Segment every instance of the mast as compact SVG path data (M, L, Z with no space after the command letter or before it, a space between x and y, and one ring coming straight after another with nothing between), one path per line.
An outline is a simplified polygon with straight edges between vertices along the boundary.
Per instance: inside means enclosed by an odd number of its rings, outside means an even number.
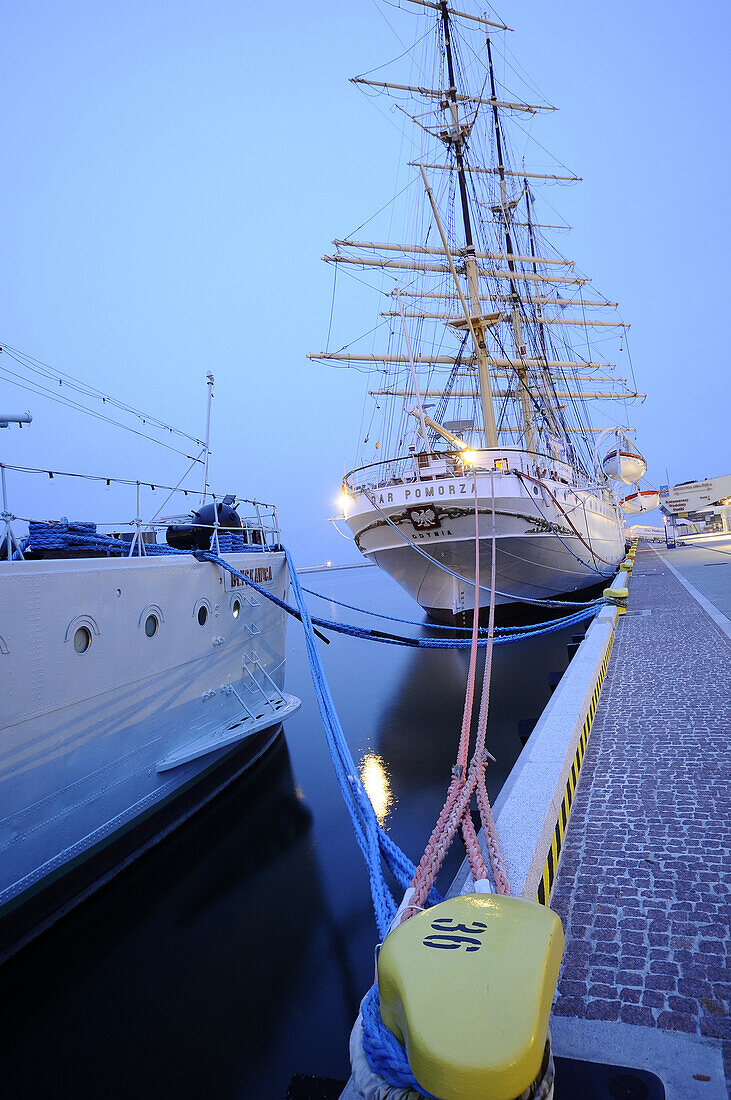
M214 377L211 371L206 374L208 391L207 404L205 442L204 446L205 450L202 496L202 504L205 504L208 488L208 468L210 451L209 446L210 438L211 406L213 397L214 381Z
M509 270L515 274L514 251L510 229L509 210L507 194L506 173L504 162L498 108L496 104L496 89L489 33L486 38L491 91L493 122L498 160L497 170L499 175L501 200L500 204ZM524 423L526 448L530 451L535 450L530 392L527 383L527 371L524 365L516 368L519 382L519 392ZM515 281L510 280L511 313L510 315L516 358L523 358L524 352L521 318L519 310L520 295Z
M566 429L566 425L560 411L559 397L556 392L554 380L549 365L548 349L546 343L545 325L547 322L543 315L542 303L537 301L537 311L543 370L549 395L553 395L553 400L547 399L544 404L551 430L554 435L559 435L559 422L564 430L564 437L570 459L576 468L580 465L579 455ZM535 244L531 207L531 194L528 188L527 180L524 180L526 196L527 224L532 255ZM534 262L534 273L538 267ZM565 318L562 323L567 323Z
M545 410L552 434L558 435L556 415L551 396L556 394L548 364L548 354L545 330L543 323L543 312L542 305L538 302L536 312L537 314L544 380L546 385L545 404ZM534 236L531 213L530 193L528 188L527 179L523 178L526 198L527 222L531 251L534 245ZM537 274L537 263L533 262L533 271ZM531 255L536 254L532 250Z
M441 0L440 7L444 34L449 83L448 91L452 122L452 132L446 141L454 147L465 237L465 257L464 262L467 279L472 327L474 332L480 394L486 447L491 448L498 445L493 403L492 386L485 337L485 326L481 312L478 270L472 231L463 155L463 135L459 120L457 96L450 35L449 11L447 0Z

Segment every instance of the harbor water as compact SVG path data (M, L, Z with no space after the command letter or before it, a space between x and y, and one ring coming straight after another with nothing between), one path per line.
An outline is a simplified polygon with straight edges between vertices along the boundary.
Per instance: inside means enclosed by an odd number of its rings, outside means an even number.
M287 688L303 701L265 761L1 968L3 1096L208 1096L280 1100L295 1073L345 1079L349 1073L348 1037L360 1000L372 981L376 936L366 872L334 775L313 693L301 627L292 621L288 633ZM336 635L323 650L325 666L349 745L378 814L397 843L417 862L443 803L459 736L468 652L402 648ZM521 750L521 740L550 697L549 679L565 669L574 626L544 636L495 648L487 748L497 760L488 770L488 789L494 799ZM302 584L330 598L308 598L314 614L375 625L331 602L335 599L421 622L421 610L375 567L305 572ZM439 883L447 886L464 855L456 841ZM425 631L376 621L379 629Z

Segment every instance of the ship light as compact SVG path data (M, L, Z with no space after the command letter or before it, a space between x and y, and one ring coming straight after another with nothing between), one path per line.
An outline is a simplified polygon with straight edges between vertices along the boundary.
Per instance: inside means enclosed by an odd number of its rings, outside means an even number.
M352 504L352 499L345 489L343 489L336 499L335 504L341 511L343 517L347 517L349 511Z
M470 449L467 449L461 452L461 457L464 464L472 466L476 465L479 459L478 452Z

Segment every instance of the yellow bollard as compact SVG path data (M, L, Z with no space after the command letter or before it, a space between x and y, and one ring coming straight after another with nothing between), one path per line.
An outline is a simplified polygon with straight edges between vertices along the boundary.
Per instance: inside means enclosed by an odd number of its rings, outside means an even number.
M603 596L608 599L617 600L626 599L628 596L628 587L620 588L610 588L603 589Z
M386 937L377 960L382 1022L406 1048L409 1065L423 1089L446 1100L516 1100L539 1075L544 1053L550 1012L565 939L559 918L548 908L522 899L491 894L471 894L450 899L404 922Z

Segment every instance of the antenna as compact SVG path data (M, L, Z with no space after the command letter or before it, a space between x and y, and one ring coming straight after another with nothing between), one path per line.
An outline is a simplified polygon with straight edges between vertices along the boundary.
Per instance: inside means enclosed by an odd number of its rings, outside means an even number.
M209 449L210 433L211 411L214 387L214 377L211 371L206 373L208 391L207 408L205 440L205 453L203 477L202 504L204 504L206 499L208 484L208 467L210 451Z

